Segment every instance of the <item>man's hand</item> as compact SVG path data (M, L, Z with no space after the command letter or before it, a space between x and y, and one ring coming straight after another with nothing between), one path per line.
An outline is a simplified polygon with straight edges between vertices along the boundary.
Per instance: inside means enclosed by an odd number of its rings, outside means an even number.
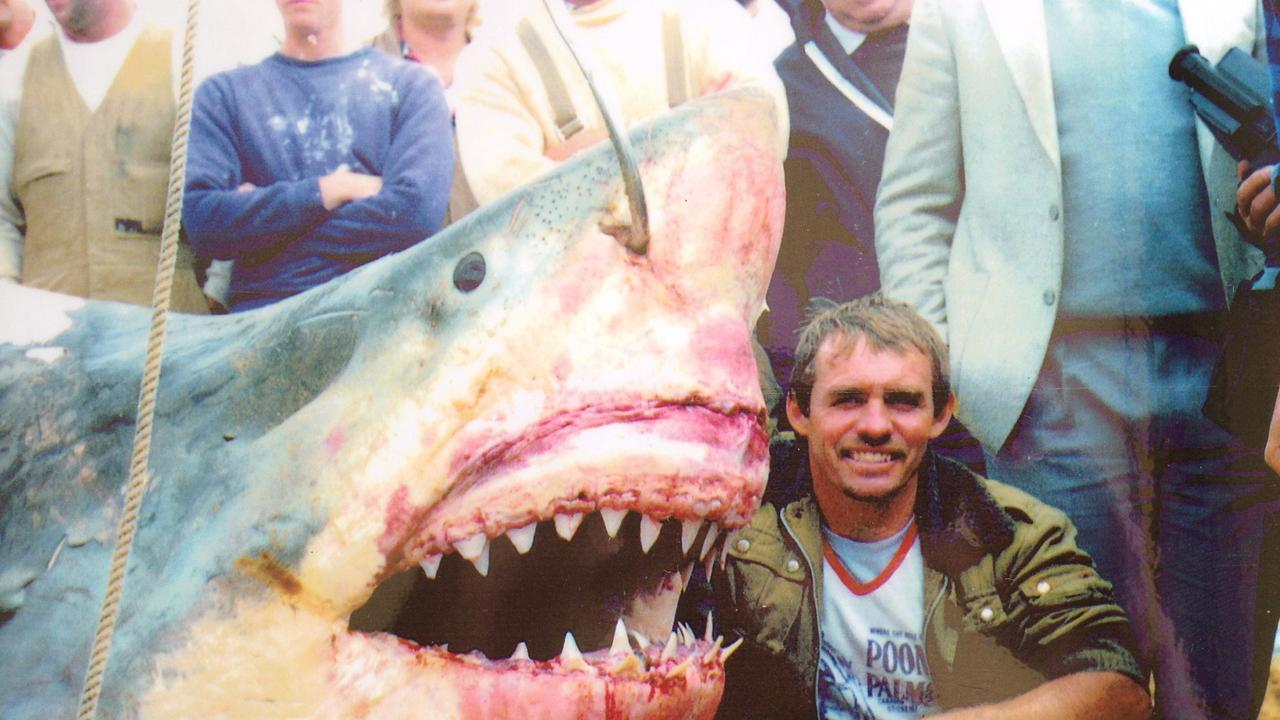
M1258 237L1265 237L1275 232L1280 226L1280 210L1272 180L1273 166L1266 166L1255 171L1246 178L1247 164L1242 161L1238 166L1238 174L1243 179L1237 190L1237 211L1244 220L1247 227Z
M1280 473L1280 394L1278 392L1264 450L1264 457L1267 464L1273 471Z
M377 194L382 186L382 180L380 176L355 173L343 168L318 179L323 204L326 210L333 210L349 202L366 198Z
M1107 718L1113 720L1144 720L1150 715L1150 699L1145 689L1127 677L1114 672L1098 671L1084 671L1071 674L1045 682L1035 689L1000 703L959 709L928 716L936 720L1008 720L1013 717L1040 720L1090 720L1094 718Z

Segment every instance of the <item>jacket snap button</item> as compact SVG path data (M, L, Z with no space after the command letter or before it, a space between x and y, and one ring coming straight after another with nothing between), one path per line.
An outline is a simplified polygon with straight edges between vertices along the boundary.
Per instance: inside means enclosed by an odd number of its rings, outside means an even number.
M1037 592L1041 595L1045 595L1050 591L1051 587L1050 583L1046 580L1042 580L1037 584L1036 588Z
M740 552L747 552L749 549L751 544L749 540L745 538L739 538L736 543L736 549Z
M1060 216L1060 212L1058 206L1055 204L1050 206L1049 214L1051 221L1057 221Z
M979 616L983 622L990 622L994 617L994 612L992 608L988 607L983 607L979 614Z
M786 563L785 567L788 572L793 573L799 570L799 562L794 558L790 558Z
M1042 297L1044 304L1048 306L1052 306L1056 300L1056 293L1052 290L1045 290Z

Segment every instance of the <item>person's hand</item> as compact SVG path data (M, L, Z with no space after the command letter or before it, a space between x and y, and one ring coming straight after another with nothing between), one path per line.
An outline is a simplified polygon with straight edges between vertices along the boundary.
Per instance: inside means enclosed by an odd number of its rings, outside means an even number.
M599 128L600 129L584 130L574 135L568 140L557 145L547 147L544 152L544 156L558 163L567 160L580 151L596 144L608 138L607 129Z
M1241 162L1238 167L1238 173L1242 180L1237 191L1237 211L1250 231L1260 238L1273 234L1280 226L1280 210L1272 180L1273 166L1266 166L1255 171L1246 177L1247 163Z
M1264 451L1264 458L1267 464L1273 471L1280 473L1280 393L1278 393L1276 403L1274 407Z
M349 202L370 197L378 193L382 186L381 176L354 173L344 167L319 179L320 190L323 204L326 210L333 210Z

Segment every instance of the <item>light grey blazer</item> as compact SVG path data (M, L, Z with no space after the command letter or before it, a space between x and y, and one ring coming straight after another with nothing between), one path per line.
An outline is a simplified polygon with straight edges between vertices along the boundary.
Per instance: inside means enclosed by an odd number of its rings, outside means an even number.
M877 251L885 293L914 305L949 340L958 416L987 449L998 451L1017 421L1040 369L1057 313L1064 253L1061 170L1043 4L1042 0L916 0L875 215ZM1224 291L1228 299L1239 283L1262 269L1261 253L1242 241L1223 213L1234 207L1235 164L1201 124L1199 140ZM1213 63L1234 46L1259 55L1262 50L1260 5L1254 0L1179 0L1185 35Z

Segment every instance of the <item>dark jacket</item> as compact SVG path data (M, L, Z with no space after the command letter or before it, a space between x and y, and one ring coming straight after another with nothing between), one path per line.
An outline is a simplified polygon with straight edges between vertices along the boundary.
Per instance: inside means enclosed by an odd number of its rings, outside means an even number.
M785 87L791 120L789 148L785 164L787 206L783 240L768 295L770 311L762 318L757 332L782 382L786 382L796 338L794 334L809 300L817 295L841 302L872 293L881 287L874 243L873 209L889 132L857 108L823 75L805 53L804 46L812 39L840 74L870 98L887 99L845 53L823 19L824 8L818 0L806 0L792 11L796 42L781 53L774 65ZM896 54L896 64L889 73L895 87L903 56Z
M1134 657L1129 623L1106 582L1095 572L1090 557L1075 544L1075 530L1065 515L1014 488L979 477L962 466L929 453L923 463L915 511L925 569L925 649L939 706L945 709L997 701L1023 693L1044 681L1082 670L1119 671L1145 686L1145 674ZM744 644L728 668L726 691L720 718L815 718L815 684L819 651L822 575L820 512L811 494L779 510L765 504L729 546L726 571L716 576L717 615L729 639L744 637Z

